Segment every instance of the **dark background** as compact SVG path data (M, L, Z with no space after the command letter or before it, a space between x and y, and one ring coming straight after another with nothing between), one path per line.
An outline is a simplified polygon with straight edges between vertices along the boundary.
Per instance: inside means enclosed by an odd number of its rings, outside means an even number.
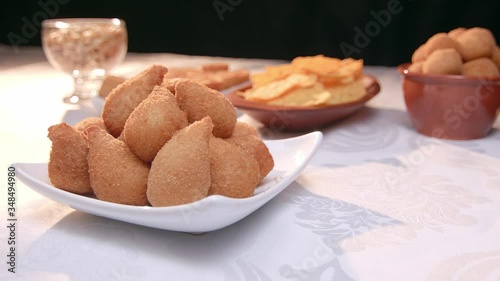
M385 27L376 22L373 14L384 14L388 9L389 0L298 1L232 0L139 1L53 0L14 1L2 1L0 16L0 43L11 45L13 33L25 39L16 45L40 45L40 20L45 16L51 18L76 17L117 17L126 20L129 34L129 52L169 52L185 54L254 58L291 59L297 56L321 54L342 58L346 56L364 59L366 65L396 65L410 60L412 52L429 37L438 32L445 32L460 26L468 27L481 26L491 29L496 37L500 39L500 0L455 1L405 0L392 0L392 4L399 4L400 13L392 14ZM369 40L356 44L356 27L363 31L367 25L373 28ZM341 44L359 47L356 53L347 53L341 49ZM26 21L31 23L36 30L27 33ZM223 12L225 4L230 9ZM214 5L220 8L219 14Z

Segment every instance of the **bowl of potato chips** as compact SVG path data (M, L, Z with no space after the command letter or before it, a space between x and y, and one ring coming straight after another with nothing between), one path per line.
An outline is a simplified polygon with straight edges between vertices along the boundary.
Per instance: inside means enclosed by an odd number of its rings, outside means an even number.
M352 114L361 108L380 91L380 86L375 77L362 73L363 61L349 58L343 60L318 55L307 57L297 57L289 64L266 67L263 72L252 74L250 78L252 83L228 94L228 98L239 110L257 120L270 129L278 131L303 131L317 129L323 127Z

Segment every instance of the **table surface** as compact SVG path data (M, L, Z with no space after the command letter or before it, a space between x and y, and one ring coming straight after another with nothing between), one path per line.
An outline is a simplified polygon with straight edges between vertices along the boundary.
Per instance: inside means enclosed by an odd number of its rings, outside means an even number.
M496 122L491 133L483 139L467 141L448 141L429 138L415 132L405 110L400 78L394 67L367 66L364 71L378 78L382 91L361 110L348 118L323 129L324 139L318 150L304 170L291 185L271 201L245 219L223 229L198 235L154 229L86 214L43 197L21 182L17 182L16 274L8 273L6 252L9 233L7 229L7 168L13 162L47 162L51 146L46 134L49 126L63 121L73 124L86 116L100 116L94 108L63 104L61 100L72 88L71 79L48 64L39 48L21 48L16 54L7 46L0 46L0 131L3 190L0 194L0 209L4 220L0 236L1 259L0 280L332 280L500 280L500 121ZM254 71L278 61L198 57L169 54L128 54L124 63L112 72L117 75L132 75L157 62L169 67L193 66L212 61L227 61L235 68L245 68ZM287 138L295 134L274 133L261 127L263 139ZM240 119L256 126L260 125L244 114Z

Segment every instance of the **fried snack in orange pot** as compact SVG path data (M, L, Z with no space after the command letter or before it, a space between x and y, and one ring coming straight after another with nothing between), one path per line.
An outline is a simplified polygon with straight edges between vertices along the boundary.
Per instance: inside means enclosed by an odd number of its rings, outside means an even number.
M467 30L466 28L462 27L458 27L448 32L448 35L451 39L456 40L461 34Z
M456 41L453 39L449 37L447 33L438 33L429 38L425 44L425 58L426 58L435 51L441 49L450 49L448 48L456 49L457 45Z
M426 44L423 44L417 48L412 55L411 62L414 63L421 62L425 60L427 56L426 48Z
M482 57L483 58L479 58L472 60L471 60L463 64L462 73L463 75L476 76L491 76L498 75L500 74L498 69L495 64L492 60L488 58Z
M151 94L138 105L130 115L125 124L123 132L124 139L134 154L146 162L151 162L162 147L177 131L187 126L188 122L185 114L180 109L175 100L174 95L167 89L156 85Z
M165 206L171 206L191 203L197 201L206 197L211 184L210 167L209 141L212 134L213 125L210 117L205 117L201 121L197 121L181 130L170 139L160 150L152 162L147 184L147 196L151 205L156 207Z
M496 41L492 32L485 28L478 27L474 27L466 30L456 38L457 48L463 59L466 61L482 57L491 57L496 46Z
M48 137L52 142L48 167L48 173L51 183L56 187L63 190L79 194L88 194L92 193L89 176L87 160L88 151L86 138L82 133L66 123L62 123L48 127Z
M256 187L260 180L260 170L259 165L249 152L236 145L219 138L212 137L209 144L210 154L210 165L211 185L208 194L212 195L216 194L234 198L244 198L252 196Z
M450 49L440 49L433 52L423 63L422 68L422 72L425 74L461 74L463 64L462 59L459 53L454 49L448 48Z
M106 98L102 114L103 119L107 129L114 137L118 137L121 133L124 127L126 121L132 112L151 92L156 85L160 85L162 83L163 77L168 71L166 67L159 65L154 65L144 71L120 84L115 88L112 91Z
M175 87L176 96L176 100L181 110L185 111L188 116L188 121L192 123L200 120L207 116L211 117L214 127L213 132L214 136L222 138L230 137L233 131L236 121L236 110L230 101L221 93L206 86L190 80L185 80L177 83Z
M142 206L149 204L146 195L147 182L149 171L149 164L143 161L133 154L127 145L97 126L91 126L86 131L89 147L89 151L87 159L89 167L90 183L97 199L122 204Z
M493 58L491 58L499 70L500 70L500 47L496 46L493 52L492 57Z
M480 76L487 76L498 75L500 63L500 50L496 43L493 33L488 29L480 27L475 27L468 29L461 27L452 30L447 33L438 33L429 38L426 43L413 52L412 63L408 68L409 72L426 74L449 75Z
M408 71L416 73L422 73L423 71L423 63L424 61L413 62L408 68Z

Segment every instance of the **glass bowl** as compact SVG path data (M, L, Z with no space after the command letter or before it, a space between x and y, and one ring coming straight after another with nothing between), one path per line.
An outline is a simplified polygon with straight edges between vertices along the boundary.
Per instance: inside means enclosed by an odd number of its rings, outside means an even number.
M127 52L128 38L125 22L121 19L111 18L70 18L66 19L53 19L42 21L42 44L45 55L52 66L69 74L74 78L74 92L68 97L63 100L68 103L76 103L87 99L96 94L107 72L118 64L122 62Z

